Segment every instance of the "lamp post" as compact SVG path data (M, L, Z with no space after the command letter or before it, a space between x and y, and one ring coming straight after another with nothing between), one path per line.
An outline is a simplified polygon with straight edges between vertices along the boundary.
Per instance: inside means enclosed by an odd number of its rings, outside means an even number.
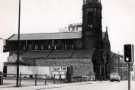
M21 0L19 0L19 6L18 19L18 35L17 48L17 62L16 60L17 68L17 72L16 83L16 87L19 87L19 64L20 50L20 16L21 12L20 14L21 10L20 12L21 8Z

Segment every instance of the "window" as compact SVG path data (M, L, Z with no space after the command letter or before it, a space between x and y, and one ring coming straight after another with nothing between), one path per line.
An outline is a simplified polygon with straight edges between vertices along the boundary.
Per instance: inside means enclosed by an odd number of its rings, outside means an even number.
M54 66L53 71L60 71L60 67L55 67Z
M41 50L44 50L44 46L45 45L41 44Z
M32 45L30 43L28 46L29 51L30 50L32 49Z
M87 16L87 18L88 22L87 20L88 25L92 25L93 23L93 17L94 19L93 14L92 12L89 12Z
M36 43L35 45L35 50L39 49L38 48L38 45Z
M67 70L67 67L66 66L62 66L62 70L65 71Z
M26 50L26 46L24 44L22 47L23 50Z

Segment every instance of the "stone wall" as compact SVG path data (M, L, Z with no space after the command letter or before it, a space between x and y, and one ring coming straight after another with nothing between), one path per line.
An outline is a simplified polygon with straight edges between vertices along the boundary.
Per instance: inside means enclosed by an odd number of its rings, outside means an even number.
M42 66L43 67L48 67L63 66L73 66L73 76L92 76L94 75L93 66L92 59L90 57L88 58L89 57L85 58L87 57L71 58L72 57L66 58L47 58L47 57L45 58L44 56L44 59L42 54L41 56L43 57L39 57L41 55L38 55L38 58L36 56L32 56L32 55L30 56L35 58L29 58L28 55L26 59L26 55L23 53L24 54L20 54L20 62L25 65L26 67L23 68L22 68L24 72L25 70L26 69L29 69L27 68L26 68L27 66L39 67L38 70L39 72ZM16 57L15 53L14 53L10 54L10 55L8 59L8 62L12 62L12 63L16 61ZM35 72L36 68L34 71L34 67L32 72ZM25 59L23 58L25 55ZM27 74L27 73L28 72L24 73ZM88 55L83 55L86 56ZM27 71L29 70L26 70Z

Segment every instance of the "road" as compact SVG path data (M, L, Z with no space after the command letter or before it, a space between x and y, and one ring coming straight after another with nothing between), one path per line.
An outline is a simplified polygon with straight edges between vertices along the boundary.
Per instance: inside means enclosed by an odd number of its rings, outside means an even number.
M127 85L127 81L116 82L104 81L89 81L87 82L72 83L58 84L49 84L45 86L46 85L41 84L41 83L36 86L33 85L35 84L31 85L25 85L28 83L24 82L26 83L23 83L22 87L17 87L13 86L15 85L15 83L11 85L10 83L10 85L8 84L0 85L0 90L128 90ZM135 90L135 81L132 81L131 90Z

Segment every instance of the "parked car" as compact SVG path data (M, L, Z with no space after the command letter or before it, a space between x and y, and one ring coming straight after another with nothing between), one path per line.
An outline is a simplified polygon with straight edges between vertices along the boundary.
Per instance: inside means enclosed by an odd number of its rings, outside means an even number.
M111 73L110 76L110 81L120 81L121 78L119 74L115 72L113 73Z

